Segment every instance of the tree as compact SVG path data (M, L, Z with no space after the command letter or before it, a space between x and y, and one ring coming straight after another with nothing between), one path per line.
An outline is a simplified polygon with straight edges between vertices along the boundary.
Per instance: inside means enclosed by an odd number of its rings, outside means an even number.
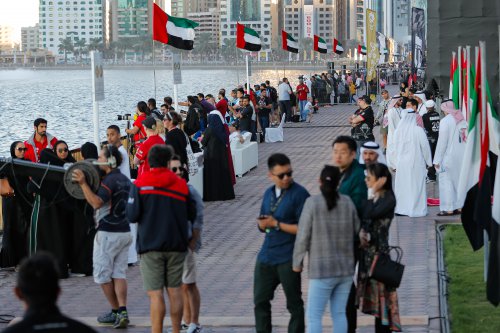
M81 56L84 52L85 46L86 48L86 43L85 39L79 39L74 43L75 51L75 56L80 56L80 62L82 58Z
M67 62L67 55L68 53L72 53L74 51L74 47L72 39L70 37L66 37L65 39L60 38L60 43L58 46L59 51L63 52L64 53L65 65Z
M223 40L222 51L223 49L223 57L227 60L235 60L238 54L238 51L236 47L236 39L232 38L233 39L227 38Z
M103 46L102 39L100 38L91 38L88 45L88 49L89 51L94 50L102 50L104 45Z

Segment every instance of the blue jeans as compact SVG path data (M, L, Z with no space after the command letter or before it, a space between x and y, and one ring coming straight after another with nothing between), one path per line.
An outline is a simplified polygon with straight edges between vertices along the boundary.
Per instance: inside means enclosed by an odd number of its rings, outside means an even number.
M265 136L266 127L267 129L269 126L269 114L265 113L267 114L262 116L260 114L259 116L259 120L263 135Z
M301 121L305 121L307 120L307 116L308 112L309 111L305 110L305 106L307 102L307 100L299 100L299 107L300 111Z
M330 301L331 316L333 324L333 331L336 333L347 333L347 329L346 306L351 286L353 281L352 276L346 276L344 277L339 277L319 279L310 279L309 283L308 298L306 311L307 325L307 332L312 333L323 332L322 327L322 318L328 301Z

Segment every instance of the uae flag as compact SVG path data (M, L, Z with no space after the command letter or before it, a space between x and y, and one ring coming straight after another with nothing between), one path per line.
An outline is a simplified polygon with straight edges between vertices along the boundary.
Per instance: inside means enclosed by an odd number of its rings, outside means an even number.
M459 110L459 104L462 97L460 94L460 82L463 78L464 64L466 70L466 63L464 53L460 54L452 60L454 62L453 67L453 75L450 79L450 90L452 93L451 99L453 100L455 108ZM464 89L462 85L462 93Z
M481 87L481 77L486 74L482 70L479 55L477 66L477 72L474 78L474 88L471 92L471 115L469 121L467 140L457 191L460 202L464 202L461 217L463 227L474 251L479 249L484 245L483 230L488 231L490 238L490 256L488 266L487 297L490 302L496 306L500 303L500 276L499 267L500 263L499 230L500 217L498 212L492 211L492 201L491 197L492 191L492 175L490 166L491 158L499 155L499 145L500 123L499 118L492 106L492 101L487 81L485 87ZM486 98L486 105L482 105L481 96L483 92L485 88ZM497 173L495 188L495 192L498 192L499 174ZM498 209L498 204L494 204L494 208ZM494 217L496 223L492 223Z
M344 52L344 49L342 45L338 40L334 38L333 46L333 50L335 53L340 55L341 54Z
M293 53L298 53L298 44L296 40L289 34L286 31L282 30L282 49Z
M320 53L327 53L327 46L325 41L320 37L316 35L314 35L314 50Z
M179 49L187 50L191 50L193 49L195 34L194 30L199 24L193 21L187 19L174 17L167 14L157 5L153 3L154 10L153 11L153 40L155 40Z
M452 52L452 60L450 66L450 76L449 95L449 99L453 100L454 82L454 78L456 72L458 75L458 61L456 57L456 53L454 52ZM458 80L457 82L457 92L458 90Z
M241 24L237 22L237 34L236 47L250 51L261 51L261 42L260 37L256 31Z
M362 45L360 45L358 43L358 54L365 55L367 54L366 47Z

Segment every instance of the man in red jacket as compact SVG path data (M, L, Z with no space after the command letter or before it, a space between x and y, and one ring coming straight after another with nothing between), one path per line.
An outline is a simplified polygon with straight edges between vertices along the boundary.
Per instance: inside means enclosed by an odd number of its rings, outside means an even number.
M173 153L171 148L165 145L154 145L149 152L148 157L150 169L141 174L131 188L127 206L127 217L130 223L138 223L138 235L137 244L138 252L141 256L141 271L144 287L150 299L152 333L161 333L166 309L163 291L166 288L170 304L170 313L173 333L179 333L181 325L183 302L181 286L184 263L189 243L188 230L188 200L189 193L186 181L180 178L169 169L169 163Z
M34 122L34 132L26 142L25 140L25 145L27 149L25 157L33 162L39 162L41 151L46 148L52 149L55 143L58 141L57 138L48 133L47 132L47 120L41 118L37 118Z

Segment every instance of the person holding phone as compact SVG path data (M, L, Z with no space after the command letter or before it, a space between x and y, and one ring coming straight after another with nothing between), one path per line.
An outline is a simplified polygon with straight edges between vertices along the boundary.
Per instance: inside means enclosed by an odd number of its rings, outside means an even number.
M301 295L301 273L292 271L292 260L296 235L298 227L298 223L305 201L310 195L306 189L294 181L292 176L293 172L290 160L285 154L277 153L270 156L268 160L269 178L274 184L265 191L259 217L257 221L259 230L265 234L265 239L256 261L254 276L254 310L257 333L272 333L271 314L271 306L270 302L274 297L274 293L278 285L282 285L287 301L287 307L291 316L288 329L288 333L303 333L305 329L303 301Z

